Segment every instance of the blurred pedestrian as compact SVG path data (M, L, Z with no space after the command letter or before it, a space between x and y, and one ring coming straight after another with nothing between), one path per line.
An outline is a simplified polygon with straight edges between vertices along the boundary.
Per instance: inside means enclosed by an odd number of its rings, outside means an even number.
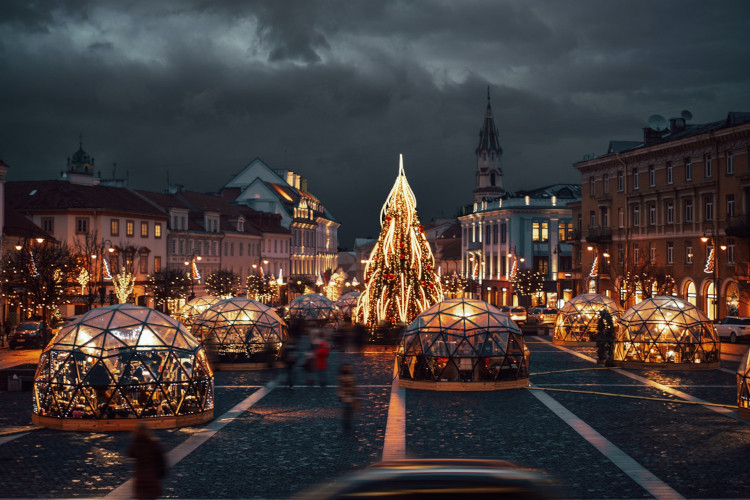
M166 475L167 469L166 458L158 441L151 433L145 423L140 422L134 430L128 453L135 461L134 482L134 499L155 499L162 495L161 481Z
M286 380L289 389L294 389L294 383L295 367L299 357L299 351L296 340L291 336L284 349L284 359L286 371Z
M350 364L346 363L341 365L339 372L339 382L338 397L343 406L342 411L342 424L344 432L350 432L352 427L352 421L353 413L359 405L359 401L357 395L356 382L352 368Z
M321 339L315 348L314 354L315 362L315 369L317 373L318 381L321 387L325 387L327 384L327 380L328 360L330 352L330 347L327 340Z

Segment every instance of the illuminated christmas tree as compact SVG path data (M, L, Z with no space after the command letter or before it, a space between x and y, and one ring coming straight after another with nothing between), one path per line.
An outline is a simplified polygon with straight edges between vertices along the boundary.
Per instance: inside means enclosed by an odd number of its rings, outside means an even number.
M381 231L365 268L364 290L359 298L356 315L359 321L373 328L384 322L388 324L407 324L423 311L444 298L439 277L435 273L433 255L416 211L416 199L405 177L402 157L400 156L399 172L395 183L381 211Z

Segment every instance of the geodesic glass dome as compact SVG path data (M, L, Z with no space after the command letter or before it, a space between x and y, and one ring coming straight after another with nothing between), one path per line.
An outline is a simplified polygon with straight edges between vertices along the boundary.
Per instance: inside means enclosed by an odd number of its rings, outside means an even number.
M321 322L333 322L340 318L340 312L337 306L329 299L323 295L315 293L300 295L290 302L288 312L290 319L294 319L298 318L306 321Z
M738 404L738 413L740 417L750 420L750 350L747 350L741 360L738 367L737 374Z
M340 311L342 316L347 317L351 317L353 312L357 305L358 297L360 296L360 292L349 292L344 294L336 300L335 304Z
M71 430L125 430L134 428L139 421L146 421L150 427L161 428L194 425L213 419L214 397L213 373L202 346L180 322L156 310L127 303L93 309L62 328L42 352L35 375L32 420L36 425Z
M620 306L611 298L600 294L583 294L575 297L565 303L558 313L553 335L553 342L557 344L575 345L581 343L587 343L594 342L597 334L599 311L608 310L616 325L622 313Z
M434 305L415 318L405 331L397 351L400 383L402 387L437 390L491 390L527 386L529 374L529 352L519 327L505 314L485 301L463 298L445 300Z
M702 311L692 304L682 299L671 296L657 296L643 301L631 307L621 316L616 332L614 347L614 359L619 365L659 368L718 368L719 364L720 343L714 325Z
M221 300L220 298L209 295L196 297L185 304L180 310L176 316L184 325L190 327L197 317L201 315L205 310Z
M192 332L203 344L206 348L213 366L218 369L235 368L254 368L253 364L261 363L266 364L278 360L288 339L287 327L272 308L255 300L239 297L235 297L218 301L197 318L192 325Z

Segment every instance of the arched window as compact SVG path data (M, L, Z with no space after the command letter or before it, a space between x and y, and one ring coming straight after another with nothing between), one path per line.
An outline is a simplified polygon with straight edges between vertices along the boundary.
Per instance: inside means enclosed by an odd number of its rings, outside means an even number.
M689 280L685 287L686 292L685 293L685 297L687 301L696 306L697 306L697 293L695 283Z

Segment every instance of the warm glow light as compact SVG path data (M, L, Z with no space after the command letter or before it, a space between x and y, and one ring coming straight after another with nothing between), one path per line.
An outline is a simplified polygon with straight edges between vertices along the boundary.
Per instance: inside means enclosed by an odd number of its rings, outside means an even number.
M703 243L706 243L707 242L709 238L707 236L703 236L700 238Z
M591 245L587 246L587 250L590 251L594 250L593 249L593 247L594 246Z
M37 243L39 243L40 244L44 242L44 238L38 237L40 238L36 238Z

